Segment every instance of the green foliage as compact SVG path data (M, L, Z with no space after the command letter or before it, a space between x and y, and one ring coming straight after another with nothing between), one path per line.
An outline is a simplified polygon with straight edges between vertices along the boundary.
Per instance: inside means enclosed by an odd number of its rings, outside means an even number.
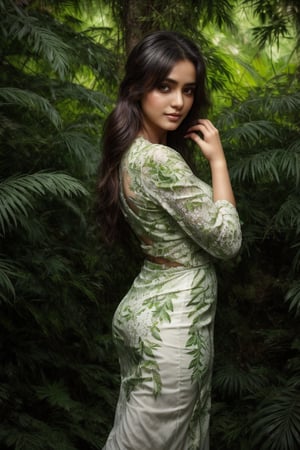
M216 348L214 387L213 442L224 449L267 450L288 450L298 448L300 424L299 417L299 345L297 345L299 304L299 206L300 188L299 183L300 169L299 160L300 150L298 113L300 104L298 77L291 74L274 78L261 87L256 87L240 98L233 96L231 105L223 110L217 118L222 134L224 147L229 158L230 170L238 202L238 206L243 225L243 251L231 268L220 263L221 298L217 315Z
M33 202L35 197L48 195L57 196L68 196L82 194L87 194L85 188L75 179L65 174L53 173L36 173L20 176L15 176L4 180L0 185L0 227L4 236L6 230L16 226L22 221L22 217L28 217L30 209L33 209Z
M223 0L214 1L210 0L188 0L184 1L172 0L163 3L161 0L143 1L133 1L130 6L122 0L109 0L107 3L111 6L114 19L119 29L120 25L123 31L122 36L127 54L133 44L146 33L155 30L164 29L177 31L189 36L197 43L202 50L207 61L209 85L212 90L219 90L223 89L227 81L231 79L231 74L229 66L227 62L228 58L227 54L213 44L211 38L207 38L205 31L206 27L211 24L215 33L216 29L229 30L233 32L237 30L233 16L235 5L233 1Z
M292 383L292 380L289 381L290 385L286 387L280 388L273 392L265 399L260 402L258 411L254 414L251 432L252 432L253 446L258 445L263 450L280 450L282 449L297 450L299 442L300 425L299 421L300 409L299 378Z
M297 280L291 285L286 294L285 299L286 301L290 303L289 310L295 312L296 316L299 316L300 312L300 282ZM299 272L299 268L298 271L296 272Z
M108 293L107 286L111 279L110 271L111 257L102 247L90 213L94 180L99 157L99 139L102 122L110 106L110 100L105 94L105 86L113 88L115 64L112 52L93 40L75 15L69 2L37 3L0 1L1 22L0 27L1 69L0 74L0 341L1 362L0 375L0 449L41 450L101 449L112 419L118 384L117 360L112 349L110 327L112 307L109 302L121 295L119 291ZM123 263L122 254L119 250L119 261ZM87 83L93 75L93 83Z
M124 27L124 2L38 0L29 2L0 0L0 51L0 338L0 447L4 450L84 450L101 449L112 423L118 388L118 365L111 337L111 319L116 304L128 288L140 262L133 242L127 249L102 247L91 212L102 125L115 97L119 63L124 54L115 52L119 47L117 30ZM243 226L243 249L235 261L218 264L220 286L216 325L216 352L213 385L212 448L227 450L297 450L300 430L299 392L300 360L299 325L300 297L299 200L300 165L299 114L300 104L298 67L286 58L278 65L254 45L249 32L240 33L240 55L233 59L228 45L215 41L217 30L230 31L235 42L234 6L251 5L262 26L256 26L255 37L262 47L269 43L280 43L287 32L294 48L299 50L299 11L295 2L246 1L242 2L175 1L142 3L149 13L142 15L139 26L174 29L189 33L202 47L208 63L210 88L218 92L215 123L220 130L228 160ZM107 4L112 4L119 25L114 31L108 27L86 26L80 15L108 11ZM147 369L160 389L158 369L150 364ZM207 179L207 166L201 163L202 176ZM279 67L282 71L270 79L270 73ZM151 355L151 347L143 350ZM151 331L157 336L157 327Z
M291 39L291 34L294 38L295 48L299 50L300 38L299 40L299 34L300 16L298 0L271 1L267 0L243 0L243 4L251 6L255 15L259 18L260 25L253 28L253 35L256 42L261 49L267 45L271 45L275 44L279 47L283 38Z
M61 121L60 117L58 113L52 106L50 102L46 99L32 92L12 87L7 87L3 88L0 88L0 98L2 101L2 105L12 105L16 106L23 107L27 110L32 110L33 113L42 114L46 116L52 123L56 127L54 128L59 128L61 125Z

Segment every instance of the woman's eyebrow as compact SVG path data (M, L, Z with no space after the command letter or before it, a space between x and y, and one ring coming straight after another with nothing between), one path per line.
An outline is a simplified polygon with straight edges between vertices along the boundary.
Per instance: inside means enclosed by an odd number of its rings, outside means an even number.
M167 78L163 81L168 82L172 84L179 84L179 82L178 81L171 78ZM190 82L188 82L183 85L188 86L194 87L196 86L196 82L192 81Z

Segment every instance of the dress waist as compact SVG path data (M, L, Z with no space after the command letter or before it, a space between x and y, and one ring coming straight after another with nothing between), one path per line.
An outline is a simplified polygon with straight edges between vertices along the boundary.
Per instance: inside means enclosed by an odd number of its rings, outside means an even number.
M175 261L172 261L166 258L149 255L147 255L146 258L148 260L155 264L164 265L168 267L179 267L184 265L180 263Z
M187 251L185 254L181 251L174 251L170 252L166 249L142 248L145 256L145 263L149 262L161 267L162 268L195 268L210 265L212 265L213 261L211 256L206 252L198 248L197 251Z

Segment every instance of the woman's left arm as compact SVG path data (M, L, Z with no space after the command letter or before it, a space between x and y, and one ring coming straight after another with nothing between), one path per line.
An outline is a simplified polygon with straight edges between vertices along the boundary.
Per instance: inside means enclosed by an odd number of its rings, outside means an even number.
M218 130L214 126L208 119L200 119L194 126L190 127L186 136L186 137L191 139L197 144L205 158L208 160L210 166L212 177L213 201L223 200L227 200L235 206L236 204L228 171L227 164L220 138ZM202 137L197 133L201 133Z

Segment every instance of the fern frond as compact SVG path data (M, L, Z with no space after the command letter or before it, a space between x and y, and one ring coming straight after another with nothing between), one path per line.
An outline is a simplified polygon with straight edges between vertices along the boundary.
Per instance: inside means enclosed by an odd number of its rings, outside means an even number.
M20 429L15 428L15 434L9 435L5 442L10 446L13 445L15 450L40 450L45 445L45 441L44 437L37 432L33 431L24 431Z
M252 120L254 121L244 122L239 124L233 128L227 130L224 135L225 139L231 142L239 142L244 141L249 145L250 142L255 142L259 141L264 140L268 137L274 139L274 137L278 135L279 131L275 124L269 121L265 120Z
M252 180L254 183L262 179L266 179L269 181L274 180L278 182L280 181L277 165L276 163L274 150L266 150L261 152L247 157L239 160L231 166L230 171L232 178L239 181Z
M278 154L278 168L281 172L285 174L285 179L291 179L291 178L295 180L295 187L299 186L300 182L300 140L298 139L288 146L286 150L284 150ZM299 109L300 107L300 101L299 103Z
M42 386L36 388L36 394L40 400L45 400L52 406L63 408L64 410L69 411L74 408L78 406L78 402L74 401L71 397L69 392L65 385L61 382L53 382L46 385Z
M247 417L243 408L243 415L240 409L235 407L231 404L221 403L215 399L212 405L212 418L213 424L212 430L211 449L231 449L237 450L236 444L239 444L238 450L247 450L250 448L247 444L247 434L245 429L247 426Z
M297 242L297 243L291 246L291 248L293 248L297 249L296 252L296 253L293 258L292 265L292 273L294 273L295 274L300 272L300 242Z
M95 153L95 147L92 142L91 138L85 134L73 129L69 128L57 134L56 138L53 142L53 146L61 145L67 148L71 155L76 157L79 161L84 162L88 164L89 163L87 155L91 155Z
M4 114L0 112L0 136L1 136L8 130L15 130L17 127L16 123L9 118Z
M31 416L25 413L20 413L16 420L19 426L5 426L0 429L0 438L1 442L5 442L8 446L14 446L14 449L25 450L39 450L47 448L53 450L76 450L77 447L73 445L71 441L63 430L58 430L57 424L46 423Z
M260 450L297 450L299 445L300 425L300 395L298 389L287 387L289 388L282 388L280 393L278 391L262 402L257 408L257 412L253 418L252 429L253 447L259 446Z
M60 84L53 82L53 86L54 88L52 92L55 95L54 100L58 100L60 99L64 100L68 98L72 99L81 104L85 104L92 107L97 109L104 113L107 113L107 105L111 105L111 100L102 92L89 89L81 85L73 83L68 83Z
M300 281L296 282L290 287L285 296L285 301L289 303L289 311L294 310L295 310L295 315L299 317L300 311Z
M12 282L10 277L14 275L18 272L18 270L17 266L13 263L4 259L0 259L0 299L7 301L7 296L3 293L5 292L11 297L15 298L15 290Z
M280 38L287 36L289 31L288 20L284 17L278 17L277 15L277 19L273 18L272 24L261 25L253 28L252 33L253 31L254 40L256 41L259 48L262 49L267 45L267 43L271 45L275 44L279 45Z
M33 202L35 198L48 194L61 197L70 197L76 195L86 195L87 191L78 180L66 174L53 172L39 172L34 174L15 176L7 179L0 182L0 227L4 235L7 229L17 226L20 216L25 216L27 217L29 210L33 208Z
M213 380L214 386L225 396L230 398L235 397L239 397L247 393L252 393L262 387L266 385L267 381L265 377L260 368L251 368L248 370L243 370L231 364L227 364L229 365L220 366L216 369Z
M274 219L274 223L276 228L280 230L287 230L285 229L294 230L298 235L300 232L300 211L299 194L295 193L288 196L286 200L281 204L279 209Z
M290 340L290 331L286 329L282 328L274 328L274 327L270 329L265 329L257 331L256 334L263 337L264 344L266 347L268 351L270 351L275 348L275 349L279 347L285 345L282 343L291 341Z
M63 39L43 24L39 22L38 18L25 14L23 11L13 17L8 17L7 24L7 31L8 37L19 40L24 46L24 42L26 42L28 48L34 53L38 55L49 63L53 70L63 79L69 69L69 55L72 51L72 48L63 41Z
M46 116L56 128L61 128L62 122L58 112L56 110L51 104L48 100L31 91L10 87L0 88L0 100L2 99L1 105L10 105L19 106L27 109L33 112Z
M88 283L88 277L84 276L78 276L76 280L71 281L70 284L80 292L84 297L88 299L92 302L96 303L97 299L96 294L94 288L96 286L90 286ZM98 287L100 286L100 282L97 286Z
M281 93L278 95L266 95L264 99L264 107L266 111L271 114L277 113L279 116L285 116L291 113L297 113L300 109L300 92L294 92L292 93Z

